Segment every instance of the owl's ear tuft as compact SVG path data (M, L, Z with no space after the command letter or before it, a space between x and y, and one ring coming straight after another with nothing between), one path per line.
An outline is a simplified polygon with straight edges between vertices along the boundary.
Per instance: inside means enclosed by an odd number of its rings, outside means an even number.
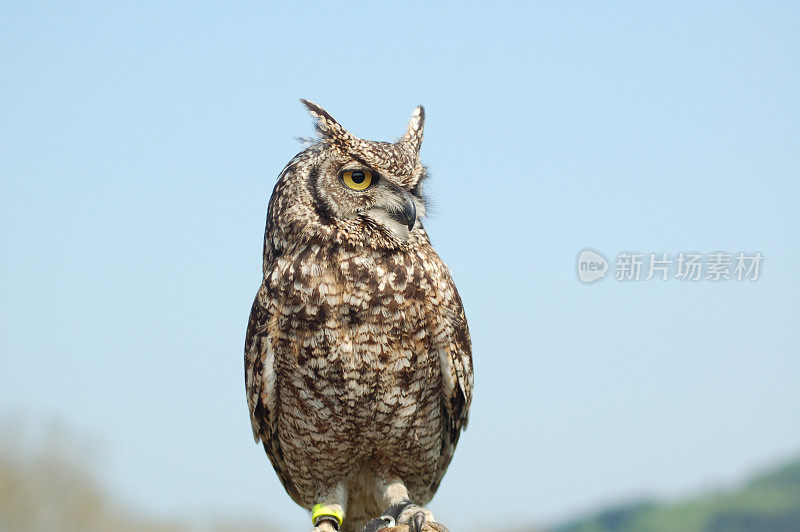
M401 141L408 144L417 152L419 151L422 143L425 118L425 112L422 105L416 107L409 121L407 131Z
M329 113L315 103L301 98L300 101L307 109L316 122L315 127L321 139L329 139L341 145L347 144L353 138L351 134L344 129Z

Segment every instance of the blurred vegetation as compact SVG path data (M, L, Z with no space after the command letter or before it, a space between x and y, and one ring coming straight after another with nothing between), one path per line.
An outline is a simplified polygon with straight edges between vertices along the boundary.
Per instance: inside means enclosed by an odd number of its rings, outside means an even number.
M800 458L757 476L741 488L725 492L712 493L670 504L649 500L638 501L606 509L586 518L577 520L554 528L553 532L749 532L781 532L800 531Z
M166 532L190 531L217 532L273 532L278 530L263 523L225 522L210 518L191 522L187 520L150 518L127 508L114 498L98 480L90 457L95 458L98 450L89 442L78 441L74 435L54 424L45 428L29 426L17 419L0 421L0 531L29 532L73 531Z

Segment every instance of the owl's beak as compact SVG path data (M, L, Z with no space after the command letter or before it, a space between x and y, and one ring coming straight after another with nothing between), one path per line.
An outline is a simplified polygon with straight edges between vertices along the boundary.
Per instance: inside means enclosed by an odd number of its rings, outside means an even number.
M410 193L404 190L403 192L404 198L404 205L402 211L398 213L402 222L408 227L409 231L413 229L415 224L417 215L415 203Z
M398 194L402 194L402 207L395 204L387 210L390 216L395 220L407 226L409 231L411 231L415 225L417 216L416 206L413 197L407 190L402 189Z

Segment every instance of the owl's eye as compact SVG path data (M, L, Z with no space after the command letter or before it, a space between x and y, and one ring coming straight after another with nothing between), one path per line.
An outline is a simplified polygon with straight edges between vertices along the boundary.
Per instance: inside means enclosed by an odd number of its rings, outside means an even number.
M348 188L359 191L364 190L370 186L372 182L372 173L368 170L348 170L341 175L344 183Z

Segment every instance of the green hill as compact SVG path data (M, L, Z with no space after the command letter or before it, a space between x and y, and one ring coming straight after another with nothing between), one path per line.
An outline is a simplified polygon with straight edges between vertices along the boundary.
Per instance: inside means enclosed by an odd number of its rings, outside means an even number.
M743 532L779 532L800 531L800 458L787 464L759 475L740 488L724 492L716 492L668 504L651 500L638 501L606 509L594 515L553 528L553 532Z

